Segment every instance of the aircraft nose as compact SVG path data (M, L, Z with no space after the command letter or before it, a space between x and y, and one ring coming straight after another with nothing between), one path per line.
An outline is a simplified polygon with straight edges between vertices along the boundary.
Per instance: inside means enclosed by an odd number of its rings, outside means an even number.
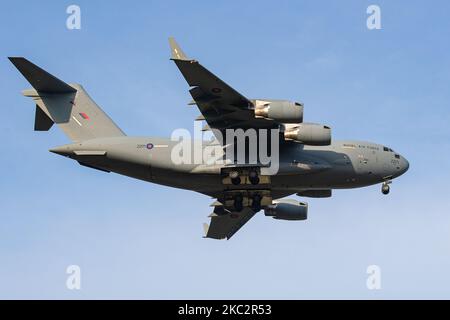
M409 167L409 163L406 159L405 157L401 156L401 170L402 174L406 172L407 170L408 172Z

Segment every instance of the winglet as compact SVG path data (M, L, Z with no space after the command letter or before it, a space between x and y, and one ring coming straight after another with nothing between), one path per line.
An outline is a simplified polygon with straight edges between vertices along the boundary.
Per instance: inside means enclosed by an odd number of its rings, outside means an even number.
M182 50L173 37L171 37L169 38L169 42L171 49L171 59L174 60L189 60L189 59Z

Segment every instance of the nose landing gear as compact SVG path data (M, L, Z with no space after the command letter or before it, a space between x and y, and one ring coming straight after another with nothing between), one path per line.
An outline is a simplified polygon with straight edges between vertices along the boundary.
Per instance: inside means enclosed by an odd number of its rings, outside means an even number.
M387 181L383 182L381 190L384 195L385 195L389 194L390 190L389 183L390 185L391 181Z

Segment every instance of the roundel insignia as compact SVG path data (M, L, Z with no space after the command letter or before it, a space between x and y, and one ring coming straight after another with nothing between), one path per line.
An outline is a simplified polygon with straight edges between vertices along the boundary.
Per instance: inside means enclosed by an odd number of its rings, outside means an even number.
M222 90L219 88L213 88L210 90L214 93L220 93Z
M146 148L150 150L151 149L155 146L151 143L148 143L146 146Z

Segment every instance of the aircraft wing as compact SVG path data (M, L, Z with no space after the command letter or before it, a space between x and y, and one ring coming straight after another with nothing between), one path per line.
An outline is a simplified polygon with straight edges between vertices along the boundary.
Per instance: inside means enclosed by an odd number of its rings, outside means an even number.
M255 118L253 102L248 99L227 84L201 65L198 61L188 58L172 37L169 41L171 47L172 55L171 59L173 60L181 72L191 88L189 93L192 95L194 102L198 107L203 116L197 120L206 120L209 129L219 129L224 137L224 129L235 129L239 128L246 129L252 128L256 129L263 128L267 129L278 128L278 123L269 119L259 118Z
M220 213L212 213L210 216L211 220L209 225L205 223L204 225L205 233L205 238L221 239L225 239L229 240L237 231L255 215L255 213L252 209L248 207L244 207L241 212L230 212L225 210Z

